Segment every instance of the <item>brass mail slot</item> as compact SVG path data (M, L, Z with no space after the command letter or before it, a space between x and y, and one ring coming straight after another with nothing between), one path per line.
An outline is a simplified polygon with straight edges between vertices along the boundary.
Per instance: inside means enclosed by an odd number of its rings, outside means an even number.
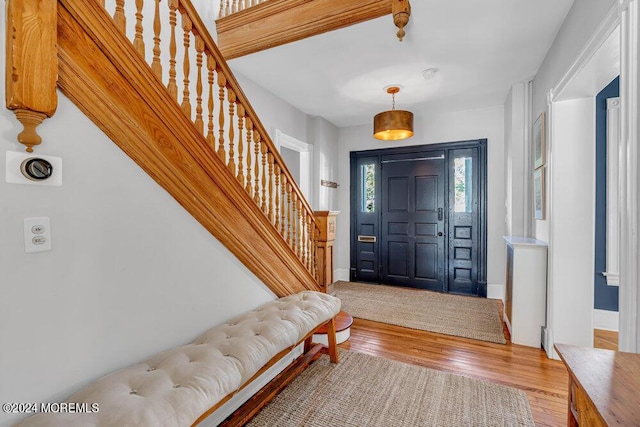
M362 242L375 243L376 241L376 236L369 236L359 235L358 237L358 241Z

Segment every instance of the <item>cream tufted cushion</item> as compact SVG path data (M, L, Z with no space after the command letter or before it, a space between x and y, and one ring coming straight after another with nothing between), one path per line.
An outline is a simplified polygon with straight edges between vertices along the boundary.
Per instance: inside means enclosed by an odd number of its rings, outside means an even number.
M122 369L99 379L69 398L67 402L100 404L98 413L37 414L22 421L16 426L189 426L226 396L237 390L275 356L282 351L298 343L313 330L336 315L340 309L340 300L327 294L310 291L306 291L270 302L253 311L237 317L206 332L189 344L160 353L145 362Z

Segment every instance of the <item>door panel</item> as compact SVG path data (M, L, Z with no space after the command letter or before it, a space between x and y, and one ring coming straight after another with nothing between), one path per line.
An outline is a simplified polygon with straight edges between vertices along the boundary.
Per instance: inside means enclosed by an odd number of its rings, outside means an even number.
M449 239L449 292L454 293L473 295L478 295L478 250L479 238L478 215L478 153L476 148L452 150L449 161L450 186Z
M352 244L354 248L355 266L352 266L351 275L351 280L369 281L374 282L379 281L379 256L378 249L379 245L378 238L379 216L379 190L377 185L379 173L379 157L364 157L352 159L352 181L358 187L352 194L352 206L355 210L355 221L351 223L355 234Z
M387 284L416 287L426 289L444 291L445 261L445 239L437 233L443 234L445 220L440 209L444 208L445 170L444 152L428 153L416 160L393 156L383 159L381 163L382 175L381 246L382 282Z

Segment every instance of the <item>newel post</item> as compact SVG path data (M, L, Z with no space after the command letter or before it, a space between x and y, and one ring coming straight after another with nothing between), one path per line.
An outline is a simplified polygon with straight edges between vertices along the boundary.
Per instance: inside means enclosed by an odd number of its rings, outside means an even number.
M329 294L333 293L333 271L334 267L333 260L333 249L336 233L336 218L339 213L338 211L316 211L315 216L319 231L319 235L316 241L316 257L318 276L320 286Z
M58 72L58 66L56 45L57 39L57 0L7 0L6 51L6 107L13 111L25 129L17 136L18 141L27 146L26 151L33 152L33 147L41 143L41 138L36 131L36 127L46 118L54 115L57 105L57 97L56 88Z

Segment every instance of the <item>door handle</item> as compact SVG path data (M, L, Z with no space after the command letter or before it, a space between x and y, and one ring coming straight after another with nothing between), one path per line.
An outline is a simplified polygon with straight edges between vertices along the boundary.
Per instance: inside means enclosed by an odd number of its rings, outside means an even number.
M445 234L443 232L439 232L437 233L438 237L441 237Z

